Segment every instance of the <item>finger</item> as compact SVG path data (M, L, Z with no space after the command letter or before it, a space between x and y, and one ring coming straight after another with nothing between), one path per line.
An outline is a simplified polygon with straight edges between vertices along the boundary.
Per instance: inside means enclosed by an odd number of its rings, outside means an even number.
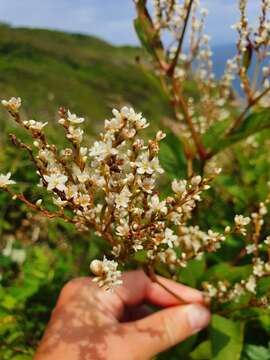
M204 300L202 292L171 280L157 275L158 280L175 294L182 299L182 303L199 303L203 304ZM160 306L172 306L179 305L181 301L161 287L159 284L151 282L148 291L148 297L151 299L156 299L157 301L161 300Z
M147 277L143 271L132 271L124 273L122 277L123 285L116 290L125 305L132 306L140 304L144 301L148 301L155 305L165 307L178 305L182 303L174 296L169 293L158 284L153 282ZM159 281L173 292L185 302L203 303L203 297L201 292L183 285L159 276L158 277Z
M206 327L210 320L210 313L206 308L198 304L178 306L165 309L155 313L143 319L134 322L121 325L126 333L126 345L132 348L136 355L134 358L146 358L151 357L173 346ZM139 348L136 344L140 344Z

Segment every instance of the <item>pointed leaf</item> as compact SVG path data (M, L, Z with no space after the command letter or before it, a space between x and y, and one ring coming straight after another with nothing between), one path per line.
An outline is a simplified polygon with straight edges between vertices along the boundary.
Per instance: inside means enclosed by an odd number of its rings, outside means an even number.
M146 0L140 0L136 2L137 17L134 21L135 30L140 41L143 47L153 56L159 61L164 61L164 50L158 33L154 27L151 18L148 13L146 6Z
M162 141L160 145L161 149L159 157L162 166L166 172L166 174L170 179L181 178L186 178L186 161L180 140L172 133L167 133L166 138Z
M270 128L270 110L264 110L259 112L253 113L246 118L243 122L240 127L236 129L233 133L227 136L224 135L225 130L229 124L229 120L228 119L211 127L205 135L204 138L204 143L209 150L214 154L215 154L236 143L249 137L250 136L269 128Z
M214 315L212 318L210 330L210 335L212 354L212 360L222 360L226 359L235 360L240 360L243 345L244 327L244 323L239 322L224 318L218 315Z
M262 346L248 345L245 347L245 351L244 353L247 357L250 360L270 360L270 351L269 347L268 349Z
M193 360L207 360L212 358L211 348L211 344L209 340L206 340L198 345L190 354L190 358Z

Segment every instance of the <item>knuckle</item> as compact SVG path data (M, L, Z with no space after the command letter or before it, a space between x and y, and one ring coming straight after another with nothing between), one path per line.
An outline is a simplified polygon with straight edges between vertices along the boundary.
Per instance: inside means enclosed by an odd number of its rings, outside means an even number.
M177 332L174 325L174 321L172 318L172 317L162 313L161 316L161 321L163 330L164 328L164 332L163 334L164 340L168 346L169 347L174 346L177 342Z
M85 283L85 279L83 278L75 278L66 283L62 289L59 297L60 299L64 299L71 296L79 290Z

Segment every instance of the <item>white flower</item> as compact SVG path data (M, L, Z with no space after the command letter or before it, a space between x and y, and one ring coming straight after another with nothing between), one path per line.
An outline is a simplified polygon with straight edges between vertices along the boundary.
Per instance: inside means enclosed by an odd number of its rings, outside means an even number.
M234 219L237 229L242 235L246 235L246 231L245 227L250 223L251 219L249 217L245 217L242 215L236 215Z
M206 8L202 8L201 11L201 15L205 17L206 16L209 14L209 10Z
M205 291L207 295L211 298L215 297L216 296L218 291L216 287L215 288L212 284L206 283L202 284L204 285Z
M69 126L68 131L70 132L66 135L68 139L71 139L76 142L79 143L82 141L84 131L80 128L74 128L73 126Z
M2 100L2 105L7 108L15 112L18 112L19 107L20 109L21 103L21 99L19 96L18 98L12 97L12 98L7 101L8 100Z
M118 244L114 246L113 247L111 252L113 256L117 258L118 257L120 256L121 250L121 246L122 245Z
M75 203L78 205L83 207L84 208L88 207L90 203L90 196L87 194L81 194L75 198Z
M173 212L170 213L168 218L169 218L170 221L176 225L180 225L181 223L181 214L178 213L173 211Z
M26 257L26 251L23 249L13 249L11 255L11 260L15 262L20 265L25 261Z
M235 220L235 224L241 226L245 226L249 224L250 223L250 219L249 217L245 217L242 215L236 215L234 219Z
M142 181L141 176L138 181L139 184L142 189L146 192L150 194L151 194L153 189L154 189L155 185L155 180L152 178L150 177L144 178Z
M255 294L256 292L256 280L255 276L251 275L248 279L248 280L245 284L246 289L250 292Z
M118 265L116 261L106 259L104 255L103 261L99 260L93 260L90 265L90 269L96 277L94 277L93 281L97 283L99 287L102 287L106 290L112 290L116 287L122 284L121 276L121 272L117 269Z
M161 212L165 214L167 214L167 210L168 210L166 206L166 201L160 201L158 195L156 194L152 196L150 200L150 203L148 204L151 212Z
M88 181L90 179L89 172L88 174L85 170L84 172L78 172L76 176L77 176L77 178L80 183L84 183Z
M257 258L254 264L253 269L253 274L256 276L260 277L264 275L264 263L261 259Z
M159 160L157 157L155 157L151 160L149 160L149 156L147 152L145 152L135 163L135 164L137 168L137 173L143 175L141 174L145 174L145 173L150 175L156 172L161 174L165 171L160 167Z
M124 208L128 207L129 200L132 194L129 190L127 186L124 186L121 192L115 196L115 200L116 206L117 208L122 207Z
M164 240L163 238L162 243L164 243L168 245L170 249L171 248L172 248L175 242L177 241L178 237L175 235L174 234L172 230L168 228L166 228L164 234Z
M120 129L123 124L123 120L122 117L117 115L116 117L111 119L112 120L105 120L105 130L110 131L116 131ZM119 115L119 113L115 108L113 111L114 114L114 111L118 113Z
M32 130L34 130L41 131L43 127L44 127L49 123L47 122L44 123L33 120L27 120L29 121L24 121L23 124L28 128Z
M181 180L177 181L175 178L172 183L172 190L177 194L181 194L185 192L186 190L187 185L187 181L185 180Z
M191 185L196 186L197 186L201 183L202 179L201 176L197 175L199 176L196 176L192 177L190 183L191 181Z
M128 223L124 222L122 224L116 227L116 233L118 236L125 237L129 235L130 229Z
M78 187L75 185L70 185L66 187L65 192L66 198L69 199L76 197L78 192Z
M4 247L2 251L2 255L6 257L10 257L11 256L14 240L13 238L9 238L7 242L5 247Z
M270 236L267 236L267 237L264 241L265 244L270 246Z
M166 263L174 264L176 262L177 258L177 256L174 250L170 248L165 249L167 250L158 253L158 258L159 258L161 262Z
M118 153L117 149L113 148L111 140L107 140L107 142L101 141L96 141L93 146L89 149L89 155L96 158L98 161L103 160L109 155L115 155Z
M254 244L250 244L246 246L246 250L247 254L251 254L255 252L256 252L257 248L258 247Z
M164 173L164 172L163 168L160 166L159 159L156 157L152 159L151 162L151 166L154 173L158 173L160 174Z
M268 273L270 273L270 261L266 263L265 264L265 271Z
M82 156L86 156L88 151L88 148L86 147L81 147L80 150L80 155Z
M12 180L10 180L11 174L10 172L5 175L4 174L0 174L0 187L2 187L2 188L7 186L8 185L15 184L16 182Z
M132 248L133 248L135 252L140 251L138 250L143 250L143 246L141 242L141 240L137 239L136 238L133 242Z
M159 130L156 135L156 140L159 141L160 141L166 137L166 133L162 132L164 131Z
M68 109L68 118L67 116L68 121L74 124L78 124L83 123L85 119L81 117L82 118L77 117L77 115L76 114L72 114Z
M60 174L53 174L51 175L44 175L44 178L47 183L47 189L50 190L56 189L60 191L65 191L66 188L65 183L66 183L68 179L67 176Z
M120 114L130 122L134 124L137 129L141 129L146 128L146 127L150 125L148 124L145 118L143 118L141 113L136 113L133 108L124 107L120 110Z
M14 262L18 263L19 265L23 263L24 262L26 257L26 253L25 249L19 249L13 248L14 240L13 238L9 238L5 247L2 251L2 255L6 257L10 257L10 259Z
M63 206L67 205L67 201L65 200L63 200L59 197L55 197L57 198L53 198L53 202L56 206L61 207L65 207Z

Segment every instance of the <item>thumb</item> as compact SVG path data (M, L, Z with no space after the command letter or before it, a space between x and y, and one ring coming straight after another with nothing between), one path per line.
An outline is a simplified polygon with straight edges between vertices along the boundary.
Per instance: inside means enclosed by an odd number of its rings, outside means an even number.
M210 313L204 306L197 304L191 304L189 305L177 306L165 309L157 312L140 320L130 323L123 324L122 326L126 328L126 338L128 347L137 355L135 358L142 359L146 359L159 353L175 345L190 336L198 332L202 329L207 326L210 320Z

